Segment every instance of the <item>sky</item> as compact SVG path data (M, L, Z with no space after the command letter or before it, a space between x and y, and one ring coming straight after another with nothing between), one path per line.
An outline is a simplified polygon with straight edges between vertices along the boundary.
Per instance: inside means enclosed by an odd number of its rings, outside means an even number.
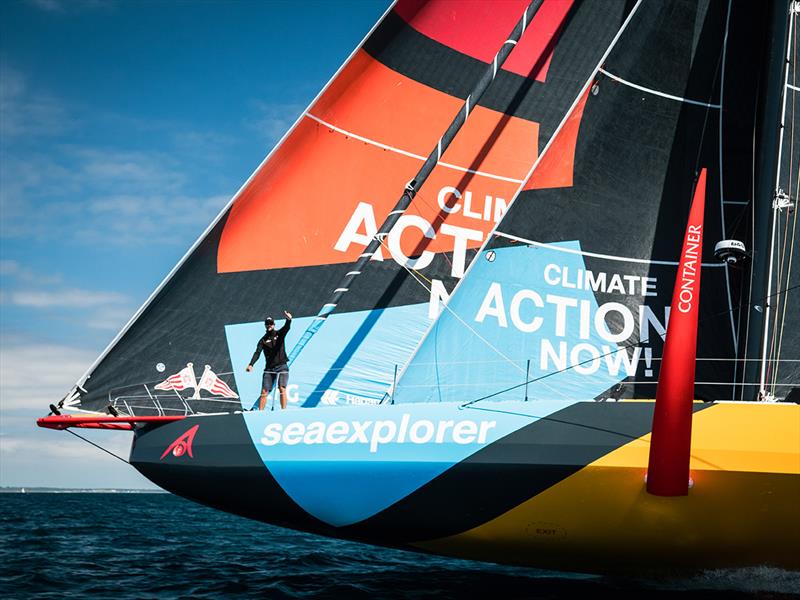
M0 3L0 486L100 488L153 488L136 470L65 432L37 428L34 422L67 392L240 187L388 7L389 0L274 2L259 0L5 0ZM84 435L126 459L132 438L130 433L80 431Z

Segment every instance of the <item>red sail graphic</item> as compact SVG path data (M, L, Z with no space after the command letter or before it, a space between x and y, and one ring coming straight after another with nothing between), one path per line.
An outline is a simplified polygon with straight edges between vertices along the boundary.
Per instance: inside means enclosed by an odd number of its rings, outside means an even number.
M199 428L199 425L195 425L179 437L168 446L159 459L162 460L171 452L173 456L180 457L187 453L190 458L193 458L192 443L196 433Z
M692 404L694 397L694 381L696 361L697 332L702 254L702 238L707 170L703 168L699 176L686 229L672 300L670 317L665 342L656 398L647 480L647 492L662 496L679 496L688 494L692 415Z
M529 4L529 0L506 0L502 2L458 2L435 0L400 0L394 10L417 31L453 49L486 63L491 62L498 48L503 42L507 33L513 28L517 18ZM535 77L537 81L545 82L553 50L555 38L573 4L573 0L545 1L530 26L530 34L523 36L502 68L525 77Z

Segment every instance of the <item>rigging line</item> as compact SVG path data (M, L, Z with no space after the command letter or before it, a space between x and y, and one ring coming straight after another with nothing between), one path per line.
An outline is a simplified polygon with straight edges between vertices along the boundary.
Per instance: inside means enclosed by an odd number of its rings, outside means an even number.
M594 356L581 362L572 364L559 370L549 372L540 376L524 382L476 399L464 403L459 407L464 408L476 403L530 384L538 382L550 377L567 371L587 363L595 361L635 346L641 343L638 339L637 341L624 345L599 356Z
M503 353L477 332L454 311L448 305L446 301L443 304L444 309L451 313L457 320L492 350L522 373L526 371L522 367L517 365L512 359ZM402 265L419 284L430 293L432 293L431 289L426 286L420 280L418 276L424 279L429 283L432 281L417 271L409 268L406 264ZM559 389L555 389L545 383L547 388L565 397L569 397ZM403 374L405 369L411 361L412 356L404 365Z
M793 260L797 228L797 212L800 201L797 197L797 191L800 187L800 170L798 170L797 183L794 189L795 203L794 214L792 218L792 230L789 257L786 272L786 282L791 281ZM798 67L798 61L797 24L799 11L795 10L792 18L793 36L790 42L792 50L792 83L796 82ZM794 156L797 96L792 93L792 113L789 140L789 154L790 158ZM788 302L788 298L784 298L783 309L780 319L781 325L778 343L777 356L781 356L783 338ZM790 159L787 192L790 199L792 198L792 185L794 181L793 172L795 168L794 162ZM774 386L778 378L779 364L774 370ZM800 88L793 86L794 91L800 91ZM787 228L788 226L788 212L787 214Z
M771 343L770 344L770 356L780 356L785 322L785 313L788 296L778 300L775 312L776 318L774 319ZM789 232L789 224L790 218L787 212L782 234L782 246L779 255L776 278L778 287L784 285L784 276L787 285L790 281L791 272L786 264L787 248L790 239ZM767 371L773 388L777 381L779 365L774 366L770 364ZM779 220L781 212L776 206L774 218L776 225ZM793 251L793 244L794 240L792 239L789 252ZM768 360L765 354L764 361ZM781 312L781 304L783 309Z
M499 231L494 231L493 235L526 244L566 253L579 255L622 262L645 264L651 264L673 266L679 266L678 261L666 261L643 259L603 254L590 252L557 246L549 243L535 241ZM724 263L701 263L702 267L720 268L724 266Z
M334 131L346 136L376 147L425 162L426 157L388 145L341 128L306 111L305 116ZM513 178L477 170L471 169L442 161L438 161L437 165L461 172L468 173L508 182L521 184L524 181Z
M378 229L377 233L367 247L365 252L353 265L354 271L346 275L335 289L348 289L355 277L367 263L380 245L381 238L386 236L392 229L412 202L414 197L423 186L439 161L439 156L447 150L468 119L470 99L473 106L479 102L496 77L497 69L493 65L502 66L516 45L504 43L496 53L494 62L486 66L465 102L442 134L439 140L413 178L407 183L393 209ZM306 329L289 354L288 361L290 365L322 326L325 320L335 309L344 291L334 291L329 302L321 308L314 320ZM541 7L544 0L533 0L524 7L522 16L508 35L508 39L512 40L520 39L528 26ZM326 306L331 306L331 310L326 310ZM527 19L530 11L531 18Z
M490 348L505 360L521 371L525 371L520 367L511 359L504 354L478 333L458 315L444 303L444 308L447 310L459 321L477 337L482 341ZM414 269L409 268L406 264L402 264L403 268L425 289L430 293L432 293L431 289L426 286L420 279L421 278L428 282L431 285L432 281ZM382 246L384 243L382 240L381 242Z
M752 132L751 157L751 180L750 215L751 223L755 223L755 192L756 180L755 176L756 154L756 126L754 121ZM740 309L746 306L748 310L746 317L745 329L744 358L747 359L747 348L749 347L750 325L750 311L753 305L752 301L753 275L752 261L751 261L747 288L748 300L746 304L740 302L739 307ZM751 227L750 247L755 248L755 234L754 227ZM758 102L756 93L753 108L753 114L757 114ZM741 387L740 400L743 400L746 385ZM742 211L737 219L736 226L738 226L738 220L744 217L745 211ZM739 316L739 328L741 328L741 310ZM764 82L759 80L759 87ZM744 381L745 374L743 371L742 376Z
M108 450L86 438L69 429L64 429L64 431L73 435L108 454L121 461L129 465L131 465L129 461Z
M800 288L800 284L798 284L793 286L779 290L770 295L773 297L788 293L789 291ZM698 325L712 318L724 315L728 311L721 311L719 312L710 314L699 320ZM749 305L741 303L731 309L733 310L740 309ZM762 360L759 358L750 359L746 358L739 359L740 362ZM767 300L766 295L765 297L757 298L756 301L762 302Z
M723 110L718 111L718 137L719 179L720 209L721 229L724 239L727 239L725 217L724 174L723 149ZM722 66L720 74L720 110L724 104L725 78L725 70L727 63L727 46L729 34L729 28L732 5L732 0L728 0L725 29L722 50ZM732 309L733 303L731 291L730 268L726 261L725 267L726 293L729 309ZM729 313L734 354L738 355L738 343L736 326L732 310ZM736 378L736 371L734 371L734 381Z
M708 108L719 109L721 108L721 104L706 103L677 96L635 84L611 73L601 67L598 71L604 74L610 78L618 82L638 90L658 96L685 103Z
M604 63L616 45L644 0L636 0L636 4L631 9L622 24L591 72L570 106L557 126L552 135L528 172L525 177L525 182L529 180L550 149L558 135L579 103L594 81L598 70ZM476 257L484 250L502 220L501 218L487 234L481 245L476 252ZM412 360L436 324L435 319L418 343L406 365ZM523 184L516 189L507 207L504 214L508 214L522 191ZM468 266L464 274L453 290L451 296L457 293L459 288L475 264L474 259ZM405 366L398 376L402 377L405 370Z
M797 227L797 199L795 202L795 208L793 212L791 240L788 263L786 270L786 282L791 281L793 259L794 255ZM781 323L777 353L777 356L780 357L782 350L782 344L785 325L786 313L788 302L788 297L783 298L783 308L781 316ZM774 373L775 382L777 380L779 365L776 365ZM798 173L798 186L800 186L800 170ZM788 226L788 213L787 215L787 228ZM786 238L790 237L787 233Z
M427 193L423 194L421 189L415 198L421 201L431 212L431 214L436 214L437 210L426 198ZM414 211L419 216L424 219L425 218L422 213L418 204L415 202L409 206L409 209ZM440 253L451 268L451 273L453 264L447 252ZM435 220L431 222L431 227L436 233L436 225ZM442 217L442 222L440 225L444 223L446 217Z
M789 220L788 214L782 235L783 241L781 249L779 254L776 279L779 287L783 284L784 270L786 258ZM783 333L783 323L780 318L775 318L772 327L772 336L770 343L769 356L779 356L777 353ZM770 364L767 369L767 376L770 380L772 388L777 381L777 376L778 368ZM787 298L785 296L782 300L778 299L777 306L775 310L776 317L779 317L778 312L781 305L785 307ZM774 216L777 223L779 213ZM764 358L766 364L767 359L766 352ZM787 276L787 282L789 281Z
M790 61L792 48L787 42L785 58L785 69L783 74L784 84L782 91L782 104L779 123L779 135L774 188L772 214L772 224L769 245L769 257L767 269L767 293L768 299L764 307L764 323L762 333L762 344L761 353L762 363L760 371L760 389L765 389L766 381L768 377L766 358L769 352L775 350L774 339L770 340L770 315L772 311L772 304L769 297L772 288L776 247L776 236L778 228L778 221L779 209L777 203L777 191L780 186L785 123L788 95L785 87L788 83L789 73L788 65ZM791 39L794 21L790 18L788 35ZM777 286L781 286L781 270L779 266ZM777 327L777 318L775 324Z
M800 87L789 84L788 83L786 87L787 87L792 90L798 92L800 92Z
M762 361L759 382L760 389L765 389L768 375L766 359L768 353L775 351L775 341L774 336L777 325L777 318L773 330L773 337L770 341L770 314L772 310L772 303L768 296L772 290L772 283L774 271L776 237L778 230L778 219L779 211L777 203L777 191L780 187L783 150L783 133L786 126L786 107L789 99L789 95L786 90L786 86L789 82L789 65L792 49L788 43L786 47L785 68L783 75L783 82L784 86L781 92L783 99L778 129L779 133L777 165L775 171L775 179L772 212L772 230L769 243L769 259L767 269L767 295L768 299L764 306L764 326L762 334L762 340L761 357ZM789 18L789 38L791 39L794 23L794 19ZM777 278L779 287L781 284L781 264L778 268Z
M578 366L601 359L632 347L635 347L647 340L637 340L601 355L592 357L586 360L556 371L551 372L523 383L472 401L462 406L463 407L476 402L487 399L506 392L531 383L535 383L549 377L566 371ZM444 308L450 312L454 317L482 341L491 349L519 370L523 371L515 362L504 354L479 334L454 311L444 302ZM430 283L430 280L418 272L402 265L417 282L430 292L430 289L421 282L417 275L423 278ZM721 315L734 309L729 310L710 315L707 317L698 321L698 326L709 319ZM785 293L795 288L800 287L800 284L775 293L774 295ZM558 389L548 385L543 384L548 388L566 397L566 395ZM747 384L742 383L743 386Z

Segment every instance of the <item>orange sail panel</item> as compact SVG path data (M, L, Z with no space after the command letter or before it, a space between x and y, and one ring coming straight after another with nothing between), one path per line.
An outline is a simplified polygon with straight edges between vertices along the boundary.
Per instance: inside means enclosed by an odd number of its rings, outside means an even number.
M551 145L524 186L524 190L571 187L573 182L575 153L578 135L589 90L587 89L569 115L564 125L553 140Z
M362 253L377 225L384 220L407 181L416 171L463 102L393 71L360 50L242 193L232 208L221 237L218 254L219 273L353 262ZM393 256L400 261L424 252L451 252L478 247L502 214L536 158L539 127L536 123L476 105L464 127L429 178L389 240ZM389 258L386 248L380 258Z
M648 471L647 487L648 493L664 496L680 496L688 493L692 414L697 341L697 333L702 255L702 243L707 169L703 168L699 176L685 233L679 266L673 293L671 315L667 330L656 397Z

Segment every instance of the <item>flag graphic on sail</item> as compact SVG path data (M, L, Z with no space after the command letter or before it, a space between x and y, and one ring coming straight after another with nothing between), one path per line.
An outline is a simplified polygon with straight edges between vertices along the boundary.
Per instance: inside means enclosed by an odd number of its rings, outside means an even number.
M237 398L238 396L227 384L212 371L210 365L205 365L205 368L198 385L198 390L202 389L210 392L215 395L230 398Z
M171 390L180 391L191 388L196 390L198 386L192 363L188 363L185 368L177 373L170 376L160 383L153 386L157 390Z

